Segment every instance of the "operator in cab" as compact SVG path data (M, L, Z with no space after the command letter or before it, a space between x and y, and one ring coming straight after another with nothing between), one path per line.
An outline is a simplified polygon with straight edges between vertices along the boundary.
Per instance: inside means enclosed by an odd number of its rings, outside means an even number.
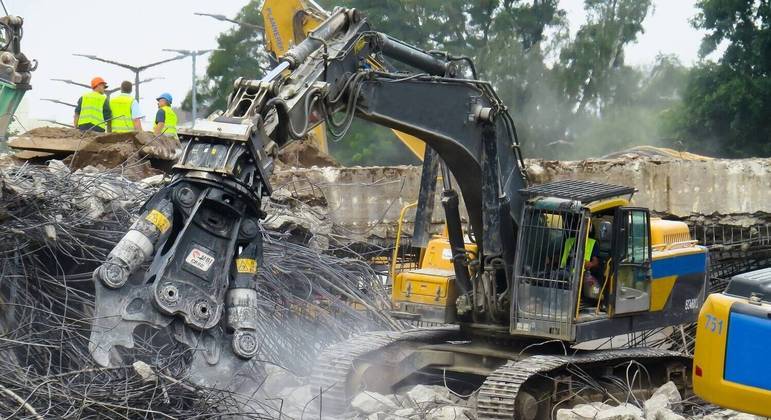
M584 270L582 292L583 297L590 299L598 299L603 283L603 265L599 255L599 247L595 238L593 225L590 225L590 232L584 247L584 255L583 262ZM572 265L572 260L576 253L572 251L576 243L576 237L568 237L564 243L559 266L560 270L565 270Z

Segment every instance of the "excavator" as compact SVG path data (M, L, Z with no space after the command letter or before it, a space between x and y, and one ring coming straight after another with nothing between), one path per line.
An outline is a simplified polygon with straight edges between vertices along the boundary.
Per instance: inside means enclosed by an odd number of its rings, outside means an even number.
M771 344L771 267L733 276L724 292L709 295L701 309L697 325L696 342L693 366L693 380L694 392L705 400L721 406L765 417L771 417L771 365L763 356Z
M96 303L90 343L91 354L101 366L123 365L135 346L135 333L146 327L166 331L175 342L193 350L187 359L190 380L211 386L226 382L259 353L260 340L255 328L262 254L260 227L263 199L272 193L270 177L278 151L323 123L336 136L343 136L356 117L414 136L426 144L416 224L424 223L441 174L441 200L447 228L447 244L437 244L415 272L406 272L394 287L403 295L404 309L442 321L443 326L399 331L365 333L322 352L310 380L324 390L323 406L327 413L342 410L360 389L388 392L428 378L479 384L477 408L479 418L549 419L553 410L588 401L644 394L669 380L686 387L692 360L678 352L644 347L614 349L595 344L595 350L581 350L579 346L625 334L694 322L705 296L708 252L691 240L685 223L652 218L648 209L631 205L634 188L575 180L528 186L513 119L490 83L476 79L472 61L446 53L428 52L375 30L359 10L336 8L306 37L277 58L275 67L260 79L238 78L225 109L178 133L184 145L171 182L146 201L137 220L94 273ZM467 221L461 218L460 205L466 206Z
M0 140L7 140L9 127L16 111L26 91L30 89L31 73L37 68L37 61L29 60L21 50L21 42L23 34L23 19L17 16L7 15L0 17Z

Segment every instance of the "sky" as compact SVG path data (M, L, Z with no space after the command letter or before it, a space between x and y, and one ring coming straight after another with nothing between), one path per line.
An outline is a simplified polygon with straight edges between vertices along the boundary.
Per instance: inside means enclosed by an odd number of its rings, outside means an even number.
M46 97L74 103L86 89L49 80L53 78L67 79L88 83L93 76L102 76L113 87L118 87L122 80L133 80L133 72L72 55L73 53L90 54L137 66L176 56L161 49L209 49L217 47L216 38L219 33L232 28L233 24L195 15L194 12L206 12L233 17L248 0L127 0L3 0L9 12L25 19L22 47L27 56L38 60L39 66L32 79L33 88L26 96L17 114L27 129L40 124L37 119L48 119L72 123L72 108L40 100ZM649 65L660 52L679 56L682 62L689 65L695 63L702 33L691 27L688 21L696 13L695 0L654 0L654 11L644 22L645 32L626 52L627 64ZM156 106L155 97L164 91L170 93L180 103L192 85L192 64L189 58L148 69L140 78L164 77L141 86L141 103L150 125ZM576 30L584 19L583 0L561 0L561 7L567 10L572 29ZM199 56L196 72L200 77L205 72L207 59Z

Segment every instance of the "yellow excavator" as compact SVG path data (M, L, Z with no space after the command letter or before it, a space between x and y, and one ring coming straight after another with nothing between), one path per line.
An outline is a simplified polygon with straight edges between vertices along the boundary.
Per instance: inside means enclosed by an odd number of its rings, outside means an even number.
M675 378L685 387L687 361L675 355L643 350L628 350L629 354L594 354L585 358L539 354L529 357L527 337L578 342L693 321L704 296L707 253L691 239L686 224L651 218L647 209L629 207L633 189L576 182L565 182L521 191L525 199L516 263L506 269L518 282L507 280L503 288L498 275L479 276L468 262L479 259L482 247L451 220L444 234L428 239L417 268L397 273L392 267L392 303L397 315L426 324L461 324L461 338L470 339L471 344L446 346L447 336L436 330L410 334L397 338L392 334L359 337L327 351L313 375L319 386L331 386L327 399L342 405L359 388L388 390L421 372L441 371L487 378L480 389L479 413L492 417L528 419L545 416L555 406L569 404L560 393L574 386L566 372L570 364L607 371L609 363L637 358L653 361L660 357L663 362L647 364L658 377ZM278 58L307 38L330 14L309 0L266 0L262 10L266 31L266 48ZM394 129L396 135L424 164L419 210L432 198L437 164L421 139ZM322 123L311 132L320 149L327 150ZM545 384L537 375L562 375L564 383ZM425 235L425 214L418 212L416 236ZM600 267L585 272L580 266L597 258ZM372 55L366 59L378 70L384 67ZM490 322L508 324L508 332L497 330ZM568 264L577 249L586 256ZM385 354L389 355L387 363L370 361ZM518 337L526 343L512 345L512 337ZM502 259L492 265L506 266ZM478 283L469 277L480 276Z
M694 322L706 292L707 250L692 241L685 223L652 218L648 209L631 205L634 188L575 180L528 186L513 119L491 83L463 77L471 72L469 60L448 54L436 55L377 31L359 10L336 8L310 34L279 57L274 68L259 80L237 79L226 110L178 134L184 146L170 183L157 191L144 205L140 216L94 274L96 302L89 349L97 363L107 366L123 364L115 348L134 348L133 332L140 326L172 330L171 339L194 350L189 358L192 371L208 385L228 380L259 353L260 338L256 328L263 263L259 219L265 216L260 200L272 193L270 175L279 149L302 138L322 122L341 133L357 117L413 136L426 143L416 224L425 223L441 171L441 202L445 215L447 243L428 248L421 268L403 273L393 290L404 310L446 324L440 327L366 333L324 350L313 370L310 382L323 392L324 415L343 408L362 389L389 393L404 385L419 382L446 383L458 390L478 389L477 410L480 418L547 419L557 409L588 401L642 397L669 380L686 387L692 360L675 351L640 347L613 349L615 336ZM461 219L460 205L466 206L467 224ZM610 345L590 344L595 340L610 340Z
M734 276L724 292L709 295L701 309L698 321L693 369L693 384L695 393L704 399L717 405L765 417L771 417L771 364L765 352L771 348L771 267Z

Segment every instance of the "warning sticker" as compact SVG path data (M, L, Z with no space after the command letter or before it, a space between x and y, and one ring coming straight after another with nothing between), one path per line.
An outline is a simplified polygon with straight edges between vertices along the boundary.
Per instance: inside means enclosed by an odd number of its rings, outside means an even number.
M446 248L442 250L442 259L445 260L452 260L452 250L448 248Z
M197 248L193 248L184 261L194 267L202 271L207 272L215 261L215 258L211 255Z
M237 273L242 273L255 274L257 270L256 264L256 260L243 258L237 258L236 263Z
M152 209L145 219L153 224L161 233L165 233L170 227L170 222L166 216L157 210Z

